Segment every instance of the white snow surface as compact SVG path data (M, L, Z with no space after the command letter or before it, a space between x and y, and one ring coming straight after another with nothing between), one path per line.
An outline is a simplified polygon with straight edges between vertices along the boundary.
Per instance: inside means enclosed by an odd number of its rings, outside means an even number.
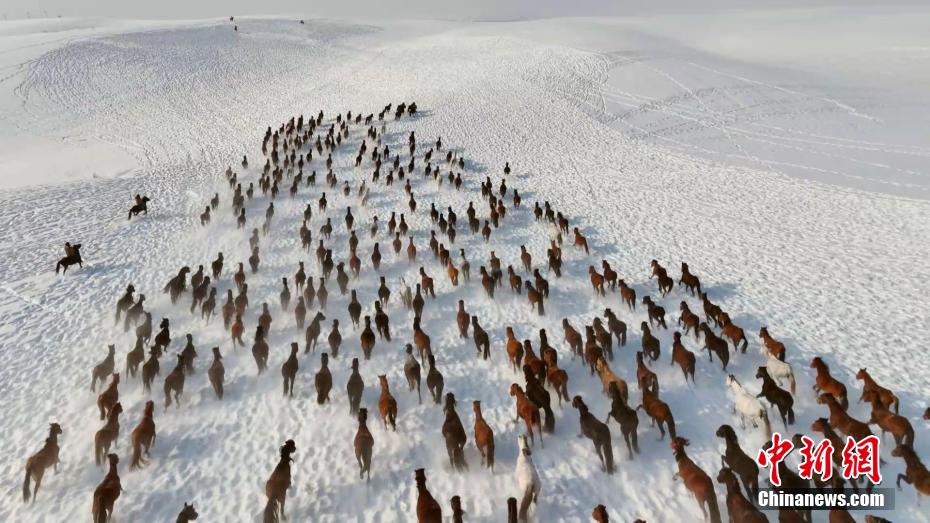
M761 325L786 344L798 381L796 433L827 412L815 399L810 358L820 355L849 389L853 417L868 419L854 375L861 366L900 396L902 413L915 425L917 454L930 458L928 424L919 417L930 402L930 360L923 335L930 329L930 187L928 10L885 8L734 12L704 17L554 19L522 22L344 21L286 18L237 18L238 33L224 20L165 22L71 19L0 23L0 418L5 432L0 440L0 521L70 521L86 519L103 470L93 465L93 435L101 425L88 381L93 367L115 343L119 370L134 340L112 325L114 305L128 282L145 295L155 321L170 317L173 341L154 387L158 436L148 468L129 472L129 437L147 399L136 379L121 383L120 473L125 491L116 504L114 521L172 521L184 502L194 501L202 521L258 521L265 502L264 487L283 441L293 437L297 446L287 510L292 521L411 521L417 504L412 470L425 466L431 491L449 516L448 499L460 494L469 521L503 521L507 496L519 496L513 471L521 426L513 423L512 375L504 349L505 326L538 345L538 328L546 328L577 393L602 420L610 405L600 386L562 342L561 317L579 328L610 306L631 329L627 347L615 349L614 371L631 384L631 403L637 403L634 356L645 311L628 312L615 293L594 297L585 268L606 259L641 295L658 293L648 263L659 259L676 279L683 260L751 340L748 352L732 357L730 371L756 393ZM378 343L362 370L375 445L371 484L359 481L352 446L356 426L344 397L349 361L361 351L334 281L326 316L339 319L345 341L333 368L333 403L315 403L312 381L320 356L301 354L295 399L281 398L279 370L290 342L304 339L277 303L281 276L293 277L299 259L319 278L313 254L301 251L297 234L302 208L318 199L322 184L278 197L272 234L263 238L261 272L250 275L245 349L234 350L218 318L207 324L187 313L188 294L174 307L160 289L181 265L206 265L222 250L228 262L217 296L232 286L230 266L248 256L247 233L236 229L223 170L231 164L244 182L258 180L262 132L296 114L371 112L398 101L416 101L421 115L387 123L387 142L406 164L406 136L415 130L423 152L437 137L467 159L462 192L412 176L419 207L411 216L401 186L374 185L370 205L329 191L335 259L347 258L343 210L351 204L361 233L362 278L352 282L368 315L379 283L370 265L367 222L376 213L382 221L383 271L396 295L399 277L412 281L420 264L436 279L438 299L428 301L423 325L469 436L467 473L450 471L440 430L442 409L407 392L403 382L402 345L410 341L412 317L393 296L388 308L395 340ZM594 505L604 503L615 521L701 521L701 511L680 482L667 441L640 415L640 455L629 461L617 424L611 423L617 474L601 473L590 440L579 439L577 410L556 407L556 430L532 454L542 480L537 521L588 521ZM527 245L536 266L545 267L546 228L532 220L531 204L545 199L567 215L592 244L591 256L565 245L565 277L548 276L554 291L542 318L504 288L491 302L476 281L454 289L427 249L429 203L454 207L461 221L455 248L466 248L475 274L491 252L519 268L519 245ZM721 372L688 336L685 344L698 354L697 386L687 384L669 361L671 331L659 331L663 357L652 366L693 459L715 478L723 443L713 433L723 422L736 426L743 448L752 453L765 439L760 430L740 429ZM505 160L515 169L506 184L522 193L525 208L509 213L488 244L467 232L463 211L471 199L484 212L477 186L488 175L498 186ZM63 425L60 473L47 473L35 504L23 505L20 492L25 458L40 448L50 421ZM199 353L180 408L162 412L161 382L189 331ZM406 211L420 254L416 265L395 257L383 230L391 210ZM471 340L460 340L452 317L459 298L492 336L491 361L476 360ZM269 371L257 378L248 346L263 300L274 313ZM472 435L471 400L480 400L497 442L497 470L482 469ZM400 407L397 433L383 431L377 415L377 374L387 374ZM340 181L369 179L370 166L352 167L362 127L333 159ZM206 378L212 346L221 346L226 364L227 398L217 402ZM889 518L897 522L930 521L906 484ZM51 271L65 241L82 242L85 265L58 277ZM680 300L700 311L700 303L679 287L660 301L674 324ZM127 222L124 214L136 192L152 197L149 215ZM215 191L222 200L212 225L202 229L196 216ZM883 473L889 486L904 466L885 445ZM248 203L249 227L257 226L269 199L260 195ZM315 242L323 218L315 212L311 227ZM725 513L724 489L717 484L718 502ZM243 153L253 164L239 169Z

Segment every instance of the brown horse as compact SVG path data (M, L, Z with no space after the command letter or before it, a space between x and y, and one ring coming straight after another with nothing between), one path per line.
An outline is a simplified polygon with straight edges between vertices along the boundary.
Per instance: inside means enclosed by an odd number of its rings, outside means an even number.
M627 325L617 317L613 311L609 308L604 310L604 315L607 320L607 324L610 331L616 338L617 342L622 346L625 346L627 337Z
M292 341L289 356L282 366L281 371L283 379L283 396L291 398L293 397L293 389L299 367L297 355L299 348L298 344Z
M640 390L647 390L654 394L658 395L659 391L659 383L656 374L646 366L644 360L642 352L637 352L635 357L637 366L636 373L638 386Z
M746 492L747 496L755 496L759 489L758 480L758 466L755 460L747 455L741 448L736 434L733 428L729 425L724 424L720 426L716 432L716 436L724 440L726 447L725 451L721 458L722 465L727 466L738 475Z
M658 325L666 329L668 328L665 319L665 309L657 304L647 295L642 298L642 302L647 308L647 314L650 326Z
M425 470L421 468L415 470L415 479L418 492L416 511L417 519L418 523L442 523L442 511L440 505L433 497L427 488L426 481Z
M748 340L743 329L735 325L730 319L729 315L725 313L720 313L720 322L722 326L721 333L724 337L729 339L732 343L735 351L739 350L740 352L745 353L748 345Z
M901 491L901 480L913 486L917 492L918 499L923 496L930 496L930 473L911 446L905 445L898 445L891 453L892 456L901 458L905 461L906 469L904 474L898 474L896 481L897 488Z
M881 398L879 390L868 390L863 395L863 399L872 404L872 410L870 419L867 424L877 424L881 429L883 439L886 432L890 432L893 436L897 445L905 445L913 447L914 443L914 430L909 420L905 417L899 415L890 411L883 402Z
M642 352L646 354L650 359L652 361L657 361L660 356L660 340L652 334L648 324L645 322L641 322L642 340L641 344L642 348Z
M753 503L746 498L740 490L739 484L736 476L731 469L724 467L718 472L717 481L725 486L727 490L726 501L730 520L742 523L767 523L768 520L765 515L756 508Z
M590 277L591 284L596 295L605 296L605 281L604 276L598 273L593 265L590 265L588 270Z
M474 429L474 433L475 443L481 455L482 465L487 464L493 475L494 465L494 456L495 450L494 439L494 435L492 430L482 415L480 401L473 401L473 411L475 416Z
M222 360L222 356L218 347L213 347L212 350L214 359L208 371L208 375L209 381L218 399L222 400L224 393L224 385L225 369Z
M682 275L678 282L679 287L684 284L693 297L696 290L699 295L701 292L701 285L698 277L692 274L690 271L687 263L681 263L681 269Z
M100 420L105 420L109 412L119 400L119 395L118 386L120 381L120 377L119 373L113 373L109 386L98 396L97 403L100 415Z
M92 369L92 378L91 391L94 392L98 380L101 384L105 383L106 378L112 374L115 368L115 345L108 345L108 355L98 364Z
M570 401L567 390L568 375L566 371L558 367L556 353L555 349L549 349L543 351L543 356L546 366L546 380L550 387L556 392L559 402L560 408L562 400Z
M769 333L767 327L764 326L760 328L759 336L762 340L764 346L768 352L781 361L785 361L786 348L784 343L774 339Z
M146 457L150 457L150 449L154 444L156 437L156 433L154 419L154 401L148 400L145 405L143 417L139 424L134 428L131 434L132 452L132 460L129 469L134 470L146 465L147 461L142 457L143 451Z
M678 471L674 478L680 478L688 489L695 497L706 519L709 515L711 523L721 523L716 495L711 478L687 456L685 448L690 443L686 438L673 437L670 444L673 454L678 466Z
M677 331L673 333L674 340L672 347L670 366L678 363L683 373L686 383L690 375L692 383L695 384L695 377L696 357L693 352L685 348L681 340L681 333Z
M49 433L42 448L37 452L28 458L25 467L25 477L22 489L24 502L30 501L30 480L35 481L35 484L31 494L32 500L34 502L46 469L53 467L57 470L59 462L59 451L58 438L63 432L59 423L51 423Z
M638 440L638 417L635 410L628 406L626 395L613 383L609 389L609 393L612 401L610 410L604 423L609 425L610 418L612 417L621 425L621 432L624 438L628 451L630 459L633 459L634 453L639 453Z
M523 356L524 356L523 345L516 338L512 327L508 326L506 329L506 350L513 372L517 372L518 367L522 366Z
M374 441L373 437L367 426L367 408L360 408L358 411L358 420L359 424L354 441L354 446L355 454L360 470L360 479L366 476L366 481L370 481L370 471Z
M537 426L537 430L542 446L542 423L539 409L536 404L529 400L521 387L517 384L513 383L510 388L510 395L516 399L516 413L515 422L523 418L526 428L532 444L535 444L533 425Z
M188 523L198 519L199 515L196 511L193 504L188 504L185 502L183 507L177 518L175 523Z
M325 352L321 354L321 366L319 371L315 374L314 381L314 386L317 393L317 403L320 405L330 401L329 394L332 388L332 376L328 366L329 355Z
M580 248L584 248L585 254L589 254L589 250L588 243L586 237L582 235L577 227L574 227L573 230L574 235L573 246Z
M468 468L464 455L464 447L467 442L467 435L455 408L456 402L453 392L446 393L444 408L445 419L442 425L442 434L445 441L450 464L453 470L464 471Z
M98 466L102 465L103 458L109 451L110 445L114 443L118 444L119 433L120 429L119 416L123 411L121 403L117 402L108 412L107 419L104 427L97 431L94 438L95 456L95 464Z
M612 447L608 424L599 420L589 412L589 409L580 395L576 395L572 401L572 406L578 410L580 417L581 435L592 440L596 451L601 462L602 468L608 474L614 474L614 463Z
M852 437L857 440L873 435L867 424L853 418L847 413L832 395L828 394L820 394L816 403L827 405L830 412L829 422L831 427L848 436Z
M700 331L699 330L700 318L694 313L690 309L686 301L681 301L679 309L680 311L680 315L678 319L678 326L684 326L685 330L684 334L686 335L693 330L696 341L699 340Z
M421 368L420 364L413 355L413 348L410 343L405 346L406 357L405 355L404 372L407 382L409 391L416 391L418 395L418 403L422 404L421 385ZM357 369L357 358L354 364Z
M296 446L293 440L288 439L280 449L280 458L271 475L265 485L265 494L268 499L263 514L264 523L275 523L281 519L286 520L285 507L287 492L291 485L291 463L294 459L290 456L296 452Z
M123 491L117 468L119 461L117 454L110 454L107 456L109 463L109 468L107 473L101 482L96 488L93 494L92 516L95 523L106 523L110 521L114 508L115 502Z
M435 357L431 354L427 354L427 361L428 367L426 379L427 387L433 397L434 403L438 405L442 400L442 394L444 386L444 378L436 366Z
M844 411L848 408L847 390L845 385L831 376L828 365L819 357L814 357L811 362L810 367L816 370L817 375L813 388L816 393L828 393L838 401Z
M623 279L618 279L618 285L620 289L621 301L627 305L630 311L635 311L636 305L636 294L635 290L628 286Z
M593 518L596 523L609 523L609 518L606 507L602 504L599 504L593 509L591 517Z
M349 403L350 415L357 416L365 386L364 382L359 371L359 363L358 358L353 358L351 365L351 373L346 386Z
M490 357L490 341L488 333L479 325L477 316L471 316L472 331L472 335L478 356L487 361Z
M574 356L575 355L582 355L583 339L581 335L569 322L567 318L562 320L562 325L564 333L564 340L569 346Z
M863 400L870 401L866 399L866 393L872 393L877 398L886 409L890 409L893 404L895 414L899 414L899 399L892 391L877 384L864 367L860 368L856 375L856 379L863 381L863 392L859 401L862 402Z
M662 428L664 423L668 430L670 437L674 440L676 436L675 424L673 415L668 405L658 397L658 394L647 389L642 389L642 401L637 410L642 408L650 418L653 425L657 426L660 432L660 440L664 439L666 430Z
M183 392L185 378L183 357L179 353L177 356L178 360L176 366L166 378L164 382L165 406L165 412L172 405L172 392L178 408L180 407L180 399Z
M830 441L834 449L843 449L846 442L830 425L829 421L825 418L818 418L812 423L811 428L812 431L823 433L825 439ZM833 452L833 460L834 466L838 469L842 467L843 458L841 452ZM858 478L849 479L854 489L858 491Z
M396 431L397 403L396 399L391 395L386 375L379 375L378 377L381 388L379 403L379 411L386 431L388 423L390 423L392 430Z

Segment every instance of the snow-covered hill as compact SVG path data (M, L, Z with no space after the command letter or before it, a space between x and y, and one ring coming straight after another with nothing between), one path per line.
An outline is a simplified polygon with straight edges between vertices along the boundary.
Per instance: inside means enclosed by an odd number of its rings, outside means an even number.
M125 490L114 513L120 521L168 521L191 499L205 521L255 521L265 503L264 484L287 437L298 444L287 513L296 521L410 521L416 503L413 469L426 467L431 491L447 510L450 496L461 495L469 521L502 521L507 497L515 494L516 435L509 383L524 383L506 364L505 327L538 346L538 329L546 328L569 375L569 393L582 395L599 418L610 406L599 385L561 340L561 318L580 328L610 306L631 329L627 347L615 350L614 371L633 386L642 310L627 312L615 292L599 299L591 292L586 267L606 259L641 295L657 293L648 262L657 258L676 276L683 260L699 275L711 299L727 310L751 338L748 354L734 356L730 370L754 391L762 325L784 342L799 379L796 433L827 411L814 400L809 360L819 354L858 398L860 366L901 396L901 409L917 429L917 453L930 456L922 413L930 401L922 334L930 327L930 280L923 277L930 254L930 210L927 199L930 148L916 131L926 128L925 36L916 29L927 12L827 11L734 14L703 21L719 39L675 19L568 19L499 23L341 21L259 18L225 21L155 23L84 20L1 23L0 196L0 326L1 520L60 521L86 517L103 470L93 466L93 434L100 426L88 375L112 342L121 369L134 340L113 324L114 305L128 282L145 295L154 319L170 318L173 343L162 363L164 377L189 331L200 353L181 408L164 413L156 392L158 439L148 468L121 472ZM395 341L378 343L372 360L361 365L375 445L371 484L359 482L351 443L357 423L349 417L344 389L351 357L359 356L358 339L333 281L327 317L339 319L345 347L333 362L333 404L317 406L312 387L320 356L301 354L295 399L281 398L279 370L291 341L301 341L292 314L279 312L280 277L293 277L299 259L319 278L314 255L301 251L297 234L304 206L319 199L324 169L317 158L318 186L278 196L272 232L261 241L261 272L249 276L248 344L263 301L274 314L269 372L257 377L249 350L234 350L219 320L207 324L187 312L188 295L175 307L160 290L181 265L206 265L222 250L228 262L217 295L232 287L230 266L249 257L247 233L235 227L224 170L231 164L244 182L258 182L261 134L295 114L378 112L385 103L416 100L421 115L387 123L386 143L399 152L415 130L421 154L437 137L467 160L462 191L423 179L421 164L411 181L419 206L411 215L401 185L371 184L369 164L353 168L361 126L333 159L339 180L370 180L370 205L328 190L336 261L348 257L342 215L350 204L358 224L364 275L351 283L368 313L379 283L366 258L379 240L388 282L415 281L420 264L437 280L437 299L428 301L423 325L471 440L471 400L479 400L498 440L496 473L479 468L475 446L465 449L470 471L457 475L446 464L441 409L408 393L403 385L403 344L410 341L412 316L394 298L388 308ZM543 480L538 520L587 521L594 505L604 502L614 520L695 521L702 517L690 494L671 478L676 471L668 443L640 416L640 455L630 462L615 424L612 428L618 473L604 476L588 440L579 439L577 410L556 407L556 430L533 455ZM518 269L521 244L543 268L548 234L529 212L534 201L547 201L566 214L591 243L591 256L565 246L565 278L548 277L553 290L543 318L505 288L489 301L477 281L454 289L429 252L429 203L453 207L461 219L455 247L467 249L475 275L491 251ZM671 333L661 330L662 359L652 365L694 460L715 476L722 442L713 433L722 422L737 425L718 365L699 356L696 385L686 385L678 368L668 366ZM484 213L478 185L489 175L497 188L505 160L514 168L506 183L523 195L523 208L509 213L488 244L467 232L463 213L470 200ZM64 426L61 472L47 474L35 505L22 505L20 494L24 459L39 448L51 421ZM477 361L470 340L460 340L452 317L459 298L492 337L491 361ZM406 212L420 255L416 265L395 257L383 228L391 211ZM123 414L119 452L127 465L129 437L147 399L135 379L120 386ZM378 374L387 374L400 409L397 433L382 431L376 413ZM204 374L214 345L226 356L227 397L217 402ZM57 277L50 271L65 241L82 242L86 266ZM909 486L898 495L894 521L928 521ZM127 222L124 213L136 192L153 198L149 215ZM832 40L869 27L856 55L837 52ZM211 226L202 229L196 216L216 191L222 202ZM660 301L674 322L680 301L701 306L681 288ZM258 196L248 203L249 230L262 219L269 197ZM756 449L765 439L759 430L738 430L744 449ZM366 226L375 214L383 221L381 235L369 239ZM904 469L884 450L886 478ZM790 25L793 45L772 39ZM852 403L854 417L868 418L868 408ZM323 218L316 213L310 227L317 239ZM867 74L880 66L895 75ZM253 164L239 169L243 153Z

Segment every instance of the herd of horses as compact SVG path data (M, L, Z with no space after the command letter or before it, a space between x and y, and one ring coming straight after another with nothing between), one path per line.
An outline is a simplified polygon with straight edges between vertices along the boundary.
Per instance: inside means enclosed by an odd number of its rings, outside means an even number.
M327 328L331 286L344 301L361 350L351 361L351 374L345 386L349 412L359 425L352 445L362 479L370 480L377 448L362 401L366 381L361 371L378 344L392 341L392 309L412 313L412 337L403 341L402 367L407 391L422 402L421 382L425 379L429 400L443 408L442 434L452 472L469 469L464 450L471 434L484 468L495 468L495 429L483 415L480 400L472 401L473 430L466 431L454 392L447 390L424 320L437 296L437 275L445 272L454 292L478 283L485 297L493 301L505 287L534 314L546 319L550 290L566 269L563 248L586 264L593 299L616 304L578 328L566 318L557 321L562 339L551 339L545 328L538 330L538 343L517 338L511 326L504 332L506 365L519 378L509 385L515 417L526 429L517 437L516 495L507 499L508 522L527 521L544 488L532 451L553 436L557 419L554 402L577 410L580 437L590 439L600 470L609 476L617 470L610 421L620 429L630 459L639 454L640 410L669 444L679 478L711 523L721 521L717 490L711 476L688 456L689 439L679 434L672 408L660 391L659 377L649 366L659 363L663 351L695 387L695 370L704 350L711 366L721 365L720 382L729 389L742 430L758 427L771 435L770 408L777 412L786 432L795 423L796 361L765 326L759 330L760 350L755 377L761 381L761 393L752 393L727 368L731 358L748 358L749 335L709 295L687 263L682 263L677 281L658 260L651 261L652 295L639 295L606 260L588 263L592 248L580 229L547 201L525 206L518 190L507 186L510 163L496 186L488 175L480 184L480 199L459 210L424 201L415 184L433 183L447 191L468 191L465 157L444 147L441 138L424 145L411 131L405 144L390 147L385 138L386 114L399 119L417 115L416 103L402 103L372 114L300 115L264 132L261 147L264 160L248 183L229 167L224 174L229 187L229 215L248 236L251 257L230 269L221 251L209 264L178 268L162 289L173 304L205 320L220 319L234 350L246 346L245 333L253 331L251 351L259 375L269 368L271 326L294 322L304 340L292 343L281 365L282 395L292 398L301 356L322 349L313 383L319 405L334 401L330 358L339 362L344 339L336 317ZM95 462L109 468L93 495L94 523L108 522L122 491L117 455L109 451L120 439L120 388L138 376L147 394L161 373L161 361L173 340L168 317L155 324L142 294L130 283L116 302L115 323L136 339L122 369L116 366L114 344L92 370L90 389L96 393L101 426L94 438ZM872 408L870 420L857 420L849 414L848 388L818 356L808 365L816 377L812 397L829 410L809 428L840 444L844 437L870 435L873 425L896 439L892 456L903 458L907 470L895 479L914 486L919 495L930 495L930 474L914 450L915 431L909 419L899 413L900 398L860 368L861 398ZM262 238L275 231L275 202L285 188L292 199L308 188L319 196L302 211L297 239L304 253L315 252L318 275L310 275L304 261L295 262L296 273L280 276L279 318L274 318L266 298L258 309L250 299L248 279L262 270ZM768 521L752 501L759 488L759 468L752 454L742 451L735 427L722 424L715 434L726 446L716 480L722 490L730 521ZM530 213L547 241L544 255L521 245L519 259L509 265L492 250L486 263L480 251L454 247L460 227L486 242L517 213ZM265 485L264 522L283 520L296 442L290 438L280 447L279 459ZM162 382L164 412L181 407L198 352L189 333ZM359 226L351 206L336 211L331 205L340 194L366 208L374 186L381 184L384 191L402 190L406 208L390 210L390 218ZM47 469L58 469L61 426L52 422L44 446L26 461L23 499L34 501ZM448 513L428 490L425 468L413 470L417 492L416 517L421 523L464 520L461 496L450 497ZM560 364L567 356L580 361L611 405L604 418L595 416L581 394L569 395L569 375ZM616 351L627 345L628 327L620 315L635 313L644 311L634 369L639 401L630 401L631 386L614 371ZM131 470L146 466L156 439L155 402L147 400L140 423L131 431ZM458 300L455 320L460 338L472 341L479 359L491 360L491 337L463 300ZM385 369L379 369L377 413L385 431L398 431L399 408ZM358 142L353 163L372 175L339 180L332 155L349 147ZM206 376L217 399L223 400L226 371L221 347L214 346ZM376 300L367 309L349 285L363 274L374 274L379 282ZM421 253L407 217L429 214L429 254ZM417 281L387 282L381 267L384 262L417 267ZM218 191L199 214L200 227L211 227L218 216L221 198ZM842 478L824 486L783 470L786 487L815 488L843 486ZM658 303L677 288L683 293L674 318ZM778 521L810 522L810 512L782 508ZM69 245L59 267L82 263L77 246ZM128 218L147 213L148 197L137 196ZM249 215L247 201L267 199L264 215ZM608 522L607 506L599 504L590 512L593 521ZM359 236L367 234L375 242L369 254L359 252ZM677 328L669 351L655 334ZM833 509L830 522L855 521L846 510ZM185 504L176 521L197 519L193 505ZM349 249L334 254L333 234L345 239ZM697 355L684 345L690 335L701 348ZM230 284L223 298L216 286L225 279ZM243 155L241 168L249 170L249 159ZM190 307L178 303L189 295Z

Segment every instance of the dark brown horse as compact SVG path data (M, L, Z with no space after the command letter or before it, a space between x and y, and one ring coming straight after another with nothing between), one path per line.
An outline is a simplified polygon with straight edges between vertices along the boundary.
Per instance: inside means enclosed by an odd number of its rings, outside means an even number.
M709 515L711 523L721 523L716 495L711 478L687 456L685 448L690 443L686 438L673 437L670 445L673 451L674 457L678 465L678 471L674 477L680 478L688 489L694 495L706 519Z

